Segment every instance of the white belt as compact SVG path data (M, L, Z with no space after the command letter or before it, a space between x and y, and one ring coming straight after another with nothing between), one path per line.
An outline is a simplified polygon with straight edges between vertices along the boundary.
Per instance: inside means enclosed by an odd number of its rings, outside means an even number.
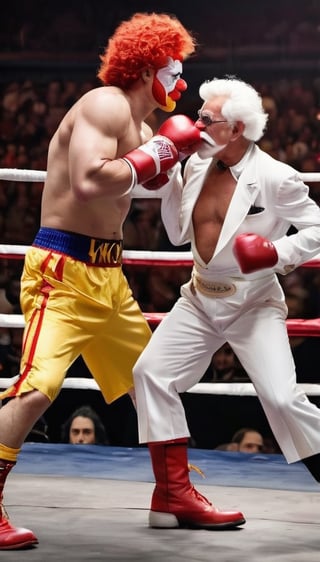
M192 279L195 289L204 295L217 298L222 298L227 297L233 295L236 291L236 286L232 283L224 281L209 281L199 277L193 274Z

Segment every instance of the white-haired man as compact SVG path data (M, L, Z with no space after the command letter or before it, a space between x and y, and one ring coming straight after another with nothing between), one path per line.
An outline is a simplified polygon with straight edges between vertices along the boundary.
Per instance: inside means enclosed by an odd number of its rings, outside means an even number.
M229 342L252 381L278 443L289 463L302 459L315 477L320 480L320 411L296 385L296 375L285 323L287 312L284 296L276 274L287 274L320 252L320 208L309 198L308 189L296 170L259 149L256 143L262 136L268 119L258 92L250 85L232 76L203 83L199 91L203 103L196 122L206 143L186 163L183 180L177 168L163 190L162 216L170 239L176 246L190 241L194 262L191 278L181 289L181 296L155 332L136 364L134 370L140 441L148 443L156 480L150 511L150 524L155 527L172 527L187 523L201 527L215 527L207 518L205 504L201 507L197 499L193 500L193 489L189 481L187 466L187 441L189 433L184 409L179 395L197 383L209 365L212 356L225 342ZM286 234L292 224L297 232L290 236ZM234 525L244 523L235 519Z

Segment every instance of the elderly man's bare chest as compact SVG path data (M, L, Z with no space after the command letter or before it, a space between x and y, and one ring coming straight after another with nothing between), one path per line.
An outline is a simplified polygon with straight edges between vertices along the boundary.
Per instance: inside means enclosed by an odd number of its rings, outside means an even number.
M220 170L215 167L213 167L206 176L200 193L194 208L193 215L193 219L194 227L207 223L213 223L222 226L229 206L236 187L236 181L233 177L229 169L224 170Z

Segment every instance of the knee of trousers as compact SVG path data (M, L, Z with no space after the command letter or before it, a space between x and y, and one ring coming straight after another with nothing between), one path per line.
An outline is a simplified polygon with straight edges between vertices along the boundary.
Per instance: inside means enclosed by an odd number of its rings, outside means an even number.
M275 395L272 399L267 399L265 403L267 403L270 408L276 411L281 414L291 413L299 409L299 405L305 401L302 397L297 395L293 393L284 394L279 394Z
M152 384L152 380L158 378L156 371L157 370L154 357L152 361L149 357L140 356L133 368L133 372L134 386L136 387L140 385L145 385Z
M141 382L146 376L147 371L143 362L140 357L133 368L133 375L134 383L135 385Z

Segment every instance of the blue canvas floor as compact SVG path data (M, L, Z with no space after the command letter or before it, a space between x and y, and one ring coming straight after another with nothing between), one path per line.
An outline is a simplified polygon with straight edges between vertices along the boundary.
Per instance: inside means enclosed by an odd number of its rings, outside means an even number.
M154 479L151 467L149 453L146 447L134 448L88 445L78 445L25 443L14 471L17 474L66 476L98 478L152 483ZM288 465L282 455L254 455L241 453L196 449L189 449L189 461L200 468L205 473L205 480L196 472L192 471L191 478L195 484L203 484L216 486L228 486L265 489L320 492L320 486L312 477L301 462Z

